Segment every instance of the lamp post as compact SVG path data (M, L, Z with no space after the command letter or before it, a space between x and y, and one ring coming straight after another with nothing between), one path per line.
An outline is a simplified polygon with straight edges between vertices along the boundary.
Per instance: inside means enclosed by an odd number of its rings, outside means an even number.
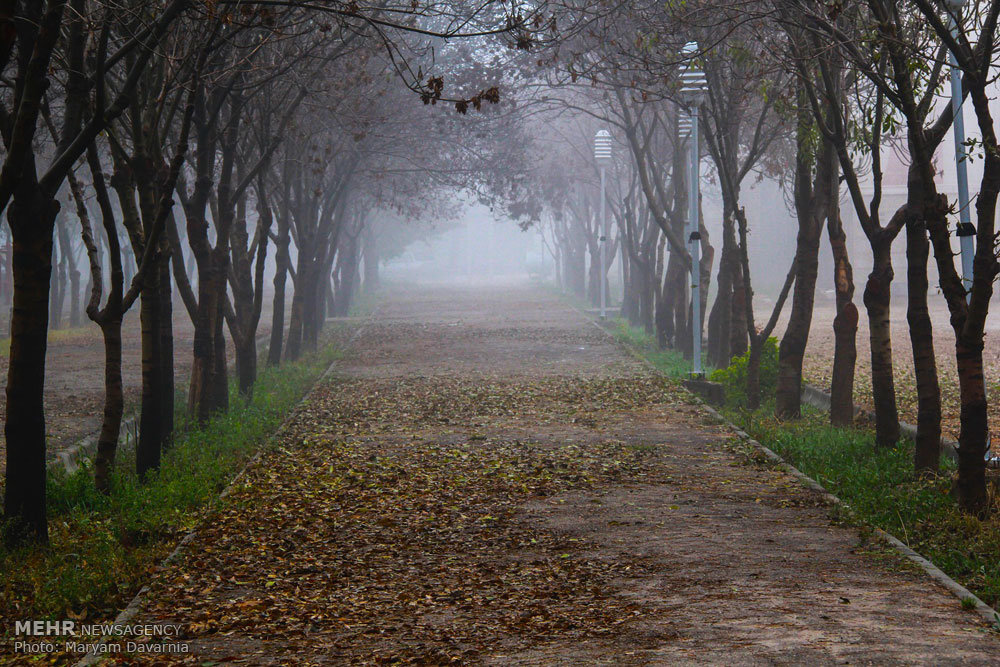
M971 297L971 290L973 282L973 260L975 252L975 228L971 222L969 203L969 193L966 157L964 153L965 136L964 119L962 111L963 96L962 91L961 72L954 53L949 51L951 94L951 103L953 114L953 127L959 207L959 221L957 232L960 242L963 282L966 292L967 302ZM959 28L956 20L965 4L965 0L947 0L949 26L953 36L957 39Z
M700 236L699 213L700 171L699 138L699 107L703 100L707 91L707 81L704 73L692 62L699 49L697 42L689 42L682 48L682 54L688 61L687 67L680 75L681 84L680 95L682 102L688 107L690 124L689 133L689 193L688 212L686 228L688 249L690 261L690 273L692 345L692 377L701 377L703 373L701 358L701 336L702 332L700 294Z
M606 167L611 163L612 155L612 139L609 131L601 129L595 134L594 143L594 157L600 172L600 210L601 214L600 251L600 274L601 278L600 309L600 320L606 320L607 298L608 287L607 282L607 241L608 233L605 194L606 180Z

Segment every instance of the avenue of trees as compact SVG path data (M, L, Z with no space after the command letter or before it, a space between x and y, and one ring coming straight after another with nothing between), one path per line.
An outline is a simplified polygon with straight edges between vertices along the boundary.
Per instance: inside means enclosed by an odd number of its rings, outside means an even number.
M4 536L9 544L47 541L44 387L47 330L96 322L105 344L105 405L94 471L98 489L110 488L123 418L122 326L128 312L140 319L142 392L135 460L139 477L156 468L174 430L174 312L186 314L195 330L186 411L200 423L254 391L261 321L269 313L266 364L281 364L317 347L327 315L345 315L358 289L378 283L380 210L412 219L444 217L457 192L468 192L541 230L563 286L594 303L614 257L622 261L625 289L622 316L654 333L660 345L692 354L694 336L704 337L709 365L721 367L749 352L748 398L758 406L760 352L786 306L789 320L780 341L776 412L781 419L799 416L803 362L818 283L832 284L837 295L832 422L851 422L859 309L846 236L865 234L874 267L860 293L869 324L877 442L890 447L900 439L889 325L893 242L906 243L907 311L919 405L915 468L932 473L940 455L941 401L928 308L928 263L933 259L954 329L962 405L958 481L959 503L970 514L987 511L984 455L988 439L982 339L996 273L995 220L1000 171L990 99L1000 0L958 8L938 0L748 0L742 3L569 0L558 2L240 2L220 0L50 0L4 2L0 11L1 130L0 207L6 210L0 292L12 303L5 434ZM951 127L952 111L945 98L952 52L981 138L966 148L984 163L975 205L975 279L966 290L952 243L956 203L937 191L935 153ZM695 65L708 79L696 152L723 195L722 234L714 239L699 219L702 331L692 332L686 216L702 202L688 202L687 144L677 125L690 110L679 91L680 74ZM759 177L781 182L794 206L796 251L778 271L784 284L765 322L756 321L749 249L754 228L770 221L749 219L741 196ZM907 201L895 211L881 208L882 159L889 144L907 156ZM594 131L609 128L618 147L602 203L591 150ZM818 256L824 242L834 254L834 276L820 276ZM228 345L234 349L237 397L229 395ZM852 207L861 229L843 224L841 202ZM614 232L602 241L601 208L606 205ZM688 41L700 45L694 55L680 55Z
M2 70L0 204L6 211L3 289L11 304L3 532L8 544L47 541L44 388L47 330L59 327L68 304L70 327L91 319L102 331L105 353L105 404L94 469L97 488L109 490L123 421L122 326L127 312L137 310L141 331L141 397L135 468L140 478L159 466L161 453L170 445L175 410L174 311L184 310L195 330L186 412L199 423L253 392L258 360L258 330L265 312L271 313L266 363L279 364L316 348L327 315L345 315L363 280L371 287L378 282L377 219L381 210L417 217L439 215L456 189L504 190L521 145L489 74L455 45L469 41L495 49L498 58L521 52L539 29L531 11L456 3L380 3L371 7L335 2L317 3L55 0L7 3L0 14ZM229 396L228 346L234 349L238 397ZM275 265L271 285L265 285L266 263ZM265 292L274 302L264 309Z
M597 305L601 281L599 177L592 151L595 130L610 129L619 147L604 196L613 231L606 241L623 265L624 293L621 315L656 336L658 344L692 354L690 256L684 231L688 213L688 139L677 127L691 107L681 92L681 73L692 67L704 72L708 87L701 102L698 156L722 197L721 238L711 238L699 213L700 274L704 346L709 366L723 368L736 356L748 354L747 404L760 405L759 367L763 345L786 307L788 324L780 336L775 414L784 420L800 417L803 364L818 286L833 288L836 302L831 419L836 426L852 423L855 365L859 343L870 346L877 445L890 448L900 439L890 326L893 278L903 275L918 408L914 469L919 475L936 472L941 454L941 396L929 308L929 262L933 262L954 333L961 405L956 493L962 510L982 516L988 509L985 456L989 440L983 365L984 328L997 272L995 217L1000 171L991 103L1000 2L980 2L964 7L940 1L863 0L837 3L790 0L732 3L660 3L639 1L615 7L568 4L561 11L586 13L587 27L564 38L558 53L535 80L529 97L551 113L535 132L542 138L532 194L512 212L538 222L563 288ZM795 255L765 270L784 279L765 321L756 322L749 250L754 230L772 221L750 219L740 194L759 178L781 183L795 215ZM982 181L974 184L972 227L962 231L975 234L974 278L966 289L958 256L958 202L939 192L939 148L952 127L949 52L961 77L963 102L980 135L962 145L963 159L982 161ZM907 170L905 203L891 211L882 206L884 159L903 160ZM861 286L859 305L847 238L864 234L871 255L863 263L874 267ZM833 256L833 276L819 275L819 253L824 242ZM892 243L905 243L906 268L892 266ZM860 305L868 317L869 341L857 341ZM682 54L685 43L699 44L693 58ZM845 205L861 225L845 223Z

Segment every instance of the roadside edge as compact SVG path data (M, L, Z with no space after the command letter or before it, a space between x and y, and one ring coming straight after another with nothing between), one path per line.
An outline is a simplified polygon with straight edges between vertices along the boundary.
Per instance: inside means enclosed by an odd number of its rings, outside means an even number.
M150 590L150 583L145 583L128 604L116 617L112 623L113 626L125 625L137 616ZM225 499L246 475L249 470L260 460L267 448L263 443L218 496L214 502ZM160 568L170 565L180 556L197 535L201 527L201 523L185 535L168 555L160 562ZM104 645L113 637L105 636L100 638L88 652L74 664L74 667L87 667L98 664L104 656L98 649ZM342 359L338 357L334 359L299 401L299 406L308 401L319 387L330 377ZM362 324L352 334L344 344L343 349L348 350L373 321L378 310L376 306ZM268 439L270 439L283 432L297 413L297 409L291 411Z
M931 562L903 543L896 537L875 526L864 522L872 532L904 557L918 566L933 580L944 587L964 604L970 599L975 606L973 610L989 624L991 630L1000 631L1000 614L963 586L950 577ZM740 439L770 460L778 468L791 475L808 488L819 493L827 503L840 507L854 515L849 505L828 491L819 483L793 466L776 453L754 439L727 419L714 408L682 385L678 384L679 389L686 393L711 416L732 430ZM620 339L586 313L571 305L576 310L630 355L640 361L659 376L666 377L655 365L638 350Z

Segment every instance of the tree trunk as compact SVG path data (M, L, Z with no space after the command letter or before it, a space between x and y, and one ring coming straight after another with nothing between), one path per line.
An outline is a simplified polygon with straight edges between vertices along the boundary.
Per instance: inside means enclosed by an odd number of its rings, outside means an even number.
M732 281L731 312L729 320L729 356L730 360L747 352L749 348L747 320L747 309L746 294L744 282L748 277L744 275L743 267L738 262L732 269L731 273Z
M575 248L567 248L564 257L564 274L570 293L574 296L580 299L585 298L586 290L586 277L585 256L583 252Z
M235 348L237 375L240 395L249 401L253 395L253 389L256 378L256 367L257 357L256 342L253 336L248 336L237 342Z
M343 277L340 290L336 296L337 309L334 316L344 317L349 314L350 309L356 289L356 280L358 273L358 255L356 242L352 242L347 245L347 253L345 257L345 263L342 268L343 273Z
M285 359L289 361L297 361L301 355L304 325L307 303L311 302L311 284L314 280L311 265L305 261L304 253L300 251L292 301L290 319L286 342Z
M282 353L286 292L286 278L289 272L290 260L289 250L290 240L290 223L287 212L283 209L278 218L278 238L276 244L276 269L273 281L274 290L271 332L268 354L268 366L274 366L280 364Z
M105 400L103 420L97 446L95 461L95 483L98 490L104 493L109 493L111 480L121 428L124 406L122 380L122 341L121 330L122 322L120 317L112 317L100 324L104 341L105 355Z
M752 411L759 409L761 400L760 375L761 353L764 341L762 340L754 340L750 342L747 366L746 384L747 404L747 408Z
M255 298L255 284L251 261L253 257L248 252L249 237L245 213L245 204L242 199L238 206L237 224L233 228L230 235L231 253L231 270L230 289L232 294L233 318L229 323L231 336L234 343L239 394L248 401L251 397L256 376L256 365L257 357L255 336L256 328L254 320ZM259 233L261 243L268 229L261 227Z
M80 327L82 323L80 283L80 272L77 266L73 250L68 227L69 223L68 219L64 218L57 225L57 231L61 257L64 268L63 272L63 295L60 299L60 317L62 305L65 301L65 295L67 291L70 298L70 312L69 327Z
M689 299L688 278L687 272L681 267L680 271L670 288L684 297L674 300L674 310L672 314L673 326L673 346L683 354L685 358L692 358L693 352L693 337L691 315L691 304Z
M907 318L913 358L918 400L917 431L914 454L915 469L918 473L933 472L939 469L941 429L941 401L933 342L933 329L928 309L927 298L928 287L927 266L930 251L924 215L911 215L906 224L907 282L908 298Z
M194 332L193 355L188 405L189 414L203 425L214 412L228 408L228 396L220 391L218 378L220 367L217 359L218 341L221 331L221 306L219 299L225 287L225 278L212 252L207 262L199 262L198 308L194 322ZM223 341L223 365L224 361L224 345ZM225 385L224 377L221 384ZM224 364L221 369L224 373Z
M8 219L14 238L12 263L13 275L13 303L8 370L5 434L6 440L6 475L4 505L5 541L9 546L29 541L48 543L46 508L45 422L43 400L53 243L53 225L60 206L56 201L29 194L13 200L8 207Z
M140 299L141 349L142 402L140 412L139 437L136 447L136 473L143 480L148 472L158 468L160 463L162 432L162 412L163 405L160 394L163 385L160 373L161 351L161 315L159 273L154 266L145 272Z
M961 425L959 438L957 490L960 505L965 512L979 516L985 516L989 508L989 497L986 489L984 460L988 436L987 405L983 373L982 344L977 347L969 346L959 341L955 343L961 402Z
M82 326L81 287L80 283L81 279L81 274L78 269L71 267L69 278L70 282L70 295L71 299L70 312L70 326L74 328Z
M599 251L599 243L588 243L588 249L589 261L587 269L587 297L591 305L596 308L600 306L600 293L601 289Z
M364 266L363 287L366 292L371 292L378 288L380 283L379 272L379 257L377 241L377 237L374 230L374 223L370 222L365 226L364 239Z
M170 248L168 239L164 235L161 239L162 246L159 261L159 302L160 308L159 319L160 329L159 336L160 396L161 406L160 410L161 428L160 440L161 448L168 448L172 441L174 428L175 395L174 360L174 350L172 324L173 312L172 301L173 293L171 275Z
M63 307L64 281L64 265L63 252L60 246L54 244L53 248L55 257L51 281L50 298L49 328L53 330L57 330L62 328L62 322L61 315Z
M872 394L875 411L876 433L876 444L881 447L892 447L899 440L900 431L894 383L890 317L890 287L893 277L889 242L873 242L873 268L868 278L863 297L868 316L872 374Z
M857 308L853 302L854 290L853 270L849 259L845 235L839 213L839 208L835 199L827 220L828 237L834 262L834 281L837 311L833 324L835 345L832 374L830 420L834 426L847 426L853 423L854 413L853 392L857 353L856 340L859 316Z
M830 423L835 426L845 427L853 424L854 414L853 392L857 353L856 340L859 318L859 311L853 302L848 302L837 312L833 324L835 340L834 362L832 371L831 394Z
M224 294L224 281L216 307L214 339L214 360L211 385L212 405L212 411L219 413L225 413L229 408L228 362L224 328L224 316L222 298Z
M704 224L704 219L699 207L700 222L699 227L700 231L701 259L699 270L700 296L700 324L701 330L692 333L690 342L693 343L693 335L703 338L705 319L710 288L711 278L715 252L714 248L711 244L708 232ZM686 331L694 326L690 312L685 314L686 319L684 331Z
M819 212L810 210L799 212L800 222L796 246L796 272L789 320L779 346L778 375L776 394L776 416L782 419L797 418L801 415L801 390L803 361L812 319L816 282L818 274L818 257L820 234L823 218L817 219Z
M727 368L732 358L731 349L732 339L731 335L734 272L738 266L736 243L734 213L723 217L723 241L717 278L718 289L716 299L708 319L708 337L707 352L709 364L717 368Z
M682 309L686 312L686 291L677 291L678 278L683 279L683 269L674 252L670 252L666 270L662 278L662 284L657 288L658 297L655 316L657 347L662 350L672 346L677 348L681 336L680 331L676 327L676 314Z

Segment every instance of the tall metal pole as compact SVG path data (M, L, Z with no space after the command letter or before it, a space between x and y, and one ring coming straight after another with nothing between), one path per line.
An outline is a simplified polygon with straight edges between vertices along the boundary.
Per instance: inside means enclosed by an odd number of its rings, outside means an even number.
M624 304L625 300L625 292L626 288L625 281L625 263L626 259L625 254L627 252L624 243L619 243L619 256L618 261L619 273L619 277L621 288L621 299L620 304Z
M963 287L965 287L967 303L971 296L971 290L973 282L973 262L975 251L975 228L972 224L969 206L969 192L965 146L965 133L962 106L963 99L961 77L961 72L954 54L949 50L948 58L950 67L951 101L953 113L953 127L959 207L959 223L957 232L960 242ZM956 21L949 12L949 26L953 36L957 39L959 30ZM951 7L957 16L961 3L952 3Z
M689 209L688 251L691 259L690 276L691 280L692 344L693 363L692 375L696 377L703 375L702 362L701 341L700 266L699 181L700 177L699 152L699 123L698 106L694 103L691 110L690 160L691 166Z
M601 183L600 192L601 227L600 246L600 260L601 264L600 268L601 282L600 308L600 317L602 320L606 319L606 302L608 289L607 280L607 237L608 233L605 194L606 170L602 161L600 168L600 179Z

